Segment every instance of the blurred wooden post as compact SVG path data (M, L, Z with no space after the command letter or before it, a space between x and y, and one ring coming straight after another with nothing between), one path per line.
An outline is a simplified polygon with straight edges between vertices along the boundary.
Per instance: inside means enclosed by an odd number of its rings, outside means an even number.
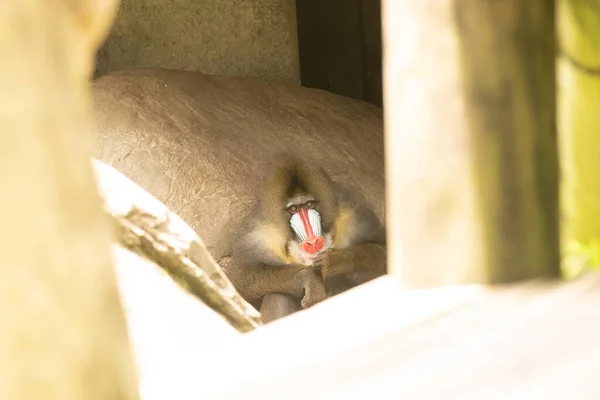
M544 276L555 277L559 274L558 196L558 169L555 120L554 2L547 0L509 0L493 2L477 0L444 1L383 0L383 10L387 196L390 272L398 274L408 288L473 282L498 283Z
M31 399L137 399L136 383L123 313L121 309L109 252L109 233L90 165L88 124L91 105L87 80L92 70L94 51L107 32L115 13L116 2L112 0L83 0L42 2L34 0L3 0L0 15L0 183L2 190L0 201L0 399L20 400Z

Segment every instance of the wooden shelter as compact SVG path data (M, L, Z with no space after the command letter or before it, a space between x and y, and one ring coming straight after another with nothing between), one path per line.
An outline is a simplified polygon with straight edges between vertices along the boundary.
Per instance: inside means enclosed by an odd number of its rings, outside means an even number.
M116 189L135 186L116 175L102 182L102 166L94 171L90 162L91 95L89 79L94 71L94 56L115 18L117 4L109 0L36 1L3 0L0 29L0 183L4 189L0 204L0 399L137 399L339 398L420 399L455 398L600 399L600 313L600 278L593 273L569 284L560 281L559 170L556 127L555 2L540 0L477 1L383 0L384 92L389 275L260 329L256 316L233 290L195 234L179 220L169 223L168 212L141 190L123 191L124 207L117 207ZM197 282L197 298L181 290L180 280ZM151 303L158 293L170 301ZM161 274L155 266L175 268Z

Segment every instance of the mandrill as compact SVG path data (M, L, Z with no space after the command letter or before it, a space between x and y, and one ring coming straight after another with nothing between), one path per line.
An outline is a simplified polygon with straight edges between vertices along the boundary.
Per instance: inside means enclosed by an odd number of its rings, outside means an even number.
M263 185L257 206L242 220L241 227L219 244L224 255L218 260L239 294L260 310L263 322L269 322L310 306L328 297L380 276L386 273L386 261L385 228L374 213L360 197L352 193L341 185L333 182L325 171L316 165L287 156L281 158L276 167Z

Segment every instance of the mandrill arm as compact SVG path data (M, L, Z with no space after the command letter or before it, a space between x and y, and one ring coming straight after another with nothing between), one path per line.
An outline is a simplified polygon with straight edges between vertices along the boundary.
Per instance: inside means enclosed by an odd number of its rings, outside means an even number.
M351 246L347 248L332 249L327 252L319 259L314 264L315 269L320 270L325 281L343 275L355 285L363 283L376 278L385 274L387 266L386 259L386 245L377 243L368 243Z
M269 293L280 293L290 295L302 300L301 304L303 308L307 308L323 300L327 297L322 277L320 273L312 268L300 265L275 266L262 264L253 266L241 266L231 259L222 261L223 270L242 297L252 304L259 302Z
M370 208L362 200L357 193L353 194L339 187L336 190L340 199L340 211L336 219L336 245L321 255L313 265L317 271L321 271L327 287L332 287L344 281L348 285L347 289L361 284L386 274L387 270L387 254L385 228Z

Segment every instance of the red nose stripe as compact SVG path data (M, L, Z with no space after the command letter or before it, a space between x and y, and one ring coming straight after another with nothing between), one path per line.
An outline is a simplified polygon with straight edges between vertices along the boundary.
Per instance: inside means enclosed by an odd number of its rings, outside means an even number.
M299 212L299 215L304 226L307 237L302 246L303 250L308 253L311 254L315 253L323 248L324 243L322 238L315 236L310 222L307 209L301 208Z
M299 212L299 215L302 222L304 226L306 234L307 234L307 238L306 240L308 241L314 238L315 236L311 225L310 222L307 210L305 208L301 208Z

